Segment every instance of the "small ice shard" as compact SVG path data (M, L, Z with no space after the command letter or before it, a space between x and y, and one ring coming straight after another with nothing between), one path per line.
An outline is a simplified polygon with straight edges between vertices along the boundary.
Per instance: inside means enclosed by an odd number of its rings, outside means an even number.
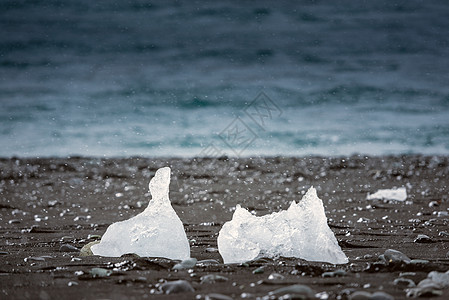
M251 260L261 256L275 257L279 256L300 258L310 261L318 261L336 264L347 264L348 259L341 249L333 233L328 225L322 201L317 195L316 191L312 186L298 204L294 200L287 210L282 211L259 217L254 216L245 209L237 206L231 221L225 223L219 233L218 240L218 249L225 263L240 263Z
M153 257L162 257L183 260L190 257L190 248L183 225L181 221L172 207L169 198L170 168L166 167L157 170L155 175L150 182L149 189L152 196L147 208L141 213L127 220L111 224L103 235L99 244L92 245L91 249L94 255L117 257L129 253L134 253L140 256Z
M375 193L367 196L367 200L379 199L383 200L404 201L406 200L407 196L406 190L405 186L400 188L386 189L381 189L379 190Z

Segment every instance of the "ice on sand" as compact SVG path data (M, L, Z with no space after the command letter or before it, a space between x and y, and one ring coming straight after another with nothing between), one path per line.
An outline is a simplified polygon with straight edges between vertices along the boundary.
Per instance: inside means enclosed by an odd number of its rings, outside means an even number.
M172 207L169 198L170 168L166 167L157 170L155 175L150 182L149 189L152 196L147 208L141 213L136 216L124 221L114 223L108 227L99 244L94 245L91 249L94 255L117 257L127 253L134 253L140 256L155 257L163 257L171 259L186 259L190 257L190 250L189 245L183 225L181 221Z
M376 193L368 195L367 200L379 199L383 200L404 201L406 200L407 196L406 190L405 186L400 188L386 189L381 189L376 192Z
M312 186L298 204L294 200L287 210L282 211L259 217L254 216L245 209L237 205L232 220L225 223L219 233L218 240L218 249L225 263L240 263L254 259L261 256L275 257L279 256L300 258L310 261L318 261L339 264L347 263L348 259L341 249L333 233L328 225L322 201L317 195L316 191Z

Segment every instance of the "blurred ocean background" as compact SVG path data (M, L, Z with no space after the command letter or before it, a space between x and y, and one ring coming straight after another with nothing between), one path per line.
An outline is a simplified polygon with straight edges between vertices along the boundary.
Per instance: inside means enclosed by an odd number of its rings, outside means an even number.
M43 1L3 0L0 5L0 156L163 156L242 155L328 155L417 153L449 155L449 2L445 0L425 1L411 0L395 1L93 1L87 0ZM266 111L254 101L261 94L272 109ZM251 118L250 110L261 113Z

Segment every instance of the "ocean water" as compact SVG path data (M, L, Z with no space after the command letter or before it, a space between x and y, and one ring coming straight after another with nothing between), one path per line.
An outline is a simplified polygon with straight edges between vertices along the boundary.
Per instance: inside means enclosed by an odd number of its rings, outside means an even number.
M447 1L203 1L55 1L51 0L31 1L0 1L0 156L66 156L70 155L101 156L185 156L327 155L420 153L427 154L449 154L449 8Z

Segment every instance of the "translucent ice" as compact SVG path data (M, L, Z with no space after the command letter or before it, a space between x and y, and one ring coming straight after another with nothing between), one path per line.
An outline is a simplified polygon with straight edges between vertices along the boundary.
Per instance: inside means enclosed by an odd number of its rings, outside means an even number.
M218 240L219 251L225 263L239 263L251 260L261 256L278 257L276 256L296 257L311 261L319 261L340 264L348 263L348 259L341 249L332 231L328 226L322 201L318 197L315 189L311 187L299 203L293 201L287 210L282 211L259 217L254 216L245 209L237 205L232 220L225 223L219 233Z
M149 187L152 198L147 207L143 212L127 220L111 224L106 231L102 238L100 243L92 246L91 249L94 255L117 257L127 253L134 253L140 256L163 257L167 258L184 260L190 257L190 250L188 241L181 221L172 207L169 198L170 168L166 167L157 170L155 175L150 182Z
M405 201L407 197L406 188L404 187L400 187L402 188L386 189L381 189L379 190L375 193L367 196L368 201L369 200L378 199L392 200L397 201Z

